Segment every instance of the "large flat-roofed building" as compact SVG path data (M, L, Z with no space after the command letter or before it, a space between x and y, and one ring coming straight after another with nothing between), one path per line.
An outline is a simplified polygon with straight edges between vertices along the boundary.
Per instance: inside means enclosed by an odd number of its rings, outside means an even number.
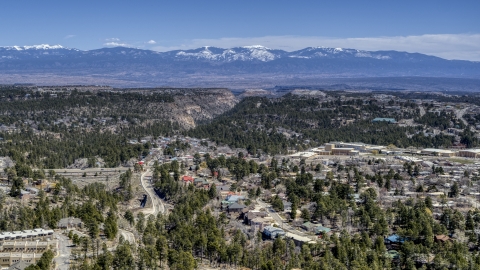
M336 148L332 149L332 155L358 155L359 152L355 150L353 149L355 148Z
M312 149L313 152L318 155L331 155L331 150L326 150L325 147L320 147Z
M371 121L373 122L384 122L393 123L397 123L397 121L393 118L376 118Z
M335 148L335 144L333 143L328 143L326 144L325 145L325 149L326 151L330 151L330 152Z
M362 143L351 143L339 142L335 142L335 148L353 148L354 150L361 151L365 151L369 146L369 145Z
M294 154L290 155L290 157L295 158L309 158L316 155L317 154L313 151L309 151L311 152L298 152Z
M341 142L333 142L325 144L324 150L326 151L330 151L332 155L358 155L361 153L373 153L374 150L378 152L379 152L386 148L385 146L371 145L359 142L353 142L349 143Z
M38 241L12 241L4 242L0 247L0 268L9 267L15 264L20 262L24 262L30 264L36 263L41 257L43 253L49 249L56 252L58 248L58 240L46 241Z
M479 158L480 156L480 149L463 149L458 152L458 156L462 157L473 158Z
M426 148L426 149L421 150L421 154L428 155L438 156L447 157L452 157L456 156L457 153L453 151L449 150L439 149L430 148Z
M344 143L326 143L325 146L324 150L317 150L318 155L319 154L326 155L359 155L359 151L356 149L352 147L345 147Z
M39 261L42 255L41 253L18 253L3 252L5 253L0 253L0 267L5 268L6 268L18 263L23 262L27 264L33 264Z
M4 242L0 246L0 252L25 252L34 253L43 252L48 249L52 249L56 250L58 247L58 241L54 240L50 241L40 241L36 240L38 241L12 241Z
M0 243L6 241L32 240L39 239L47 239L52 237L54 232L53 230L47 230L40 228L36 228L38 229L20 231L8 232L4 232L0 233Z

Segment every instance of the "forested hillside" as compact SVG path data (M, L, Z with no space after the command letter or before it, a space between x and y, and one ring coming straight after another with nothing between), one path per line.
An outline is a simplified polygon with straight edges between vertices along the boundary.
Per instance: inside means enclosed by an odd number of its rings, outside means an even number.
M116 167L130 159L146 155L152 144L132 145L127 142L132 139L139 141L143 137L153 138L178 134L207 139L236 148L246 148L252 155L261 152L270 154L285 153L289 150L301 150L332 141L359 142L381 145L394 145L400 147L448 147L457 141L472 147L478 145L478 141L466 127L478 123L475 117L467 113L462 121L454 114L444 110L440 112L431 104L418 104L410 101L403 96L379 101L372 94L350 93L337 91L318 96L290 94L278 98L248 97L238 102L231 92L225 89L120 89L96 92L72 90L40 91L31 88L5 87L0 90L0 136L3 140L0 146L0 156L11 156L15 161L41 168L64 168L81 158L102 158L107 167ZM451 127L466 130L458 138L444 131ZM405 121L402 125L383 121L371 122L378 117Z
M437 115L424 115L421 119L416 104L408 102L394 103L403 109L399 112L390 110L383 105L360 98L343 101L338 98L331 101L324 101L315 98L298 96L290 94L283 97L275 99L256 97L245 98L232 110L207 124L199 126L187 132L188 136L209 138L219 143L223 143L238 147L247 148L252 154L259 150L269 153L285 153L289 148L298 149L319 145L331 141L360 142L383 145L393 144L399 147L413 146L418 147L449 147L452 143L452 137L442 135L427 137L422 133L423 127L419 126L402 127L386 122L371 123L375 117L388 117L397 119L410 118L420 119L426 124L431 123L428 119L433 119L432 126L440 125Z
M0 146L0 156L10 156L16 161L40 168L64 168L79 158L103 158L107 167L116 167L130 159L145 154L152 145L130 145L128 139L138 139L144 136L158 137L175 134L181 130L195 126L198 122L210 119L233 107L236 101L230 91L223 89L135 89L93 92L85 91L64 91L59 87L59 91L38 91L27 88L5 87L0 89L0 136L2 140Z

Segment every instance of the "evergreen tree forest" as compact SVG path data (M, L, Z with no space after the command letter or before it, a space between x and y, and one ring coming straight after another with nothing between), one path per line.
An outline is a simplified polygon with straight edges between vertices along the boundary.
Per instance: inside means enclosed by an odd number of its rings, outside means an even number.
M152 144L134 145L128 143L130 139L137 139L143 136L153 136L168 135L179 129L178 125L162 118L161 108L151 104L164 104L173 102L173 95L158 93L149 94L122 92L101 92L95 93L75 91L59 92L56 97L51 97L50 93L14 89L0 88L0 127L16 127L14 132L0 131L0 156L9 156L15 161L36 168L44 169L65 168L79 158L95 159L97 157L104 159L106 167L117 167L132 158L147 154ZM152 119L151 115L160 115L159 119Z
M207 124L199 126L186 132L189 136L211 139L216 142L247 149L251 154L256 154L259 150L266 153L286 153L289 148L299 150L333 141L360 142L378 145L386 145L393 144L399 147L449 147L453 141L453 137L441 134L433 137L424 135L422 126L412 127L403 127L385 122L375 123L371 121L375 117L408 118L417 118L420 123L429 124L436 127L445 122L435 115L425 115L420 118L414 104L406 102L399 105L410 109L410 112L404 112L400 114L387 110L373 102L366 102L362 99L356 99L345 101L339 100L324 102L314 98L297 96L289 94L281 98L274 99L255 97L243 99L234 109ZM352 124L346 124L344 119L354 120ZM437 122L430 121L431 118L438 119Z

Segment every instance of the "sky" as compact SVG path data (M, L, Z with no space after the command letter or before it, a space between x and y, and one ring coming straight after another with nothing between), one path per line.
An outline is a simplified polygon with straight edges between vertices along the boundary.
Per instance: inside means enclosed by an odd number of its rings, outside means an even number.
M116 46L125 46L162 51L197 48L203 46L212 46L226 48L250 45L262 45L272 48L291 51L313 46L337 47L367 50L394 50L424 53L450 59L480 61L480 0L449 1L415 0L391 1L384 0L318 1L249 0L235 1L184 0L168 1L81 0L58 1L42 0L1 0L0 5L0 46L54 44L85 50Z

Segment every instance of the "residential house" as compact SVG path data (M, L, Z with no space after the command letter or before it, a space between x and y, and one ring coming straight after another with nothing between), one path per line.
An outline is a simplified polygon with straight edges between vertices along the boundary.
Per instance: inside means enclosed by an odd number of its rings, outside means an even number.
M301 225L301 226L304 230L309 231L314 231L314 230L317 225L310 222L306 222Z
M195 187L201 188L208 189L210 188L210 184L203 178L195 178L193 183Z
M278 238L276 237L284 236L286 235L285 231L280 228L271 226L268 226L263 229L263 234L266 238L273 239Z
M251 222L253 219L258 218L258 217L263 218L269 215L265 212L261 211L248 211L244 218L244 222L248 225L252 225Z
M384 244L402 244L405 240L404 238L396 234L394 234L385 238L384 242L386 243Z
M285 212L290 212L292 208L290 207L292 207L292 203L285 200L283 201L284 211Z
M230 205L227 208L227 212L230 213L238 213L242 212L242 210L247 206L239 204L238 203L234 203Z
M285 237L288 238L292 239L297 246L302 246L303 244L310 243L315 243L315 241L314 241L308 237L304 236L302 236L292 233L289 232L285 234Z
M266 226L270 226L271 224L271 220L266 219L261 217L258 217L251 220L250 224L253 230L258 230L262 231Z
M188 176L186 175L182 177L182 180L185 185L189 184L193 184L194 180L195 179L191 176Z
M227 195L226 200L227 202L232 203L238 202L240 200L244 200L245 198L244 196L238 195Z
M66 217L68 218L63 218L58 222L57 227L60 228L64 229L73 228L83 228L83 223L81 220L81 219L73 217Z
M331 234L331 229L327 227L325 227L321 225L314 227L314 233L318 235L319 234L323 235L327 235Z

